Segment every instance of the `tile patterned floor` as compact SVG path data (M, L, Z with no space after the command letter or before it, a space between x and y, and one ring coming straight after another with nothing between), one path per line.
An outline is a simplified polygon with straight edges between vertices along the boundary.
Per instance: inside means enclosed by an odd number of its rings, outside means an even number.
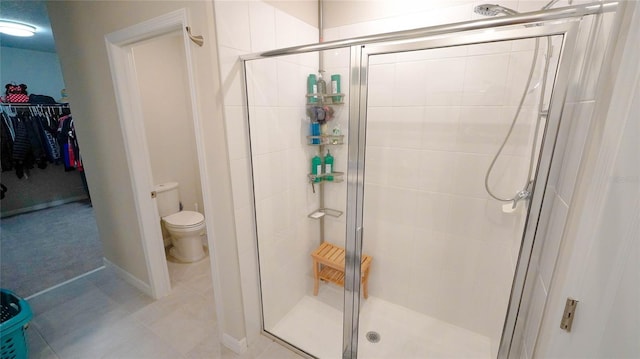
M238 355L224 347L219 342L208 258L195 264L168 263L173 288L171 294L159 300L155 301L118 277L112 269L106 268L30 299L34 317L28 330L30 358L88 359L92 358L178 358L271 359L293 359L299 356L267 338L261 337L242 355Z

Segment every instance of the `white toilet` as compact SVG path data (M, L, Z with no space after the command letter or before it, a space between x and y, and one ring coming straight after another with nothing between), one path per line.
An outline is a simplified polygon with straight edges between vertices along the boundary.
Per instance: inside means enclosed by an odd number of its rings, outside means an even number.
M163 236L166 231L170 237L170 241L173 246L170 250L170 255L182 262L194 262L204 258L206 254L203 248L202 236L205 234L205 226L204 217L201 213L192 211L180 211L180 202L177 182L170 182L162 184L156 185L155 189L157 196L156 198L159 214L162 220Z

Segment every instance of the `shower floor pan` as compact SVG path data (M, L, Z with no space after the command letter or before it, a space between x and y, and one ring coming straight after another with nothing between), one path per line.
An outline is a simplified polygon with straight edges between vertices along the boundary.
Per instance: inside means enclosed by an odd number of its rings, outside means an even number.
M423 358L436 357L459 358L491 358L490 339L477 333L419 313L369 295L369 299L362 301L359 333L358 358ZM279 321L271 332L277 336L320 358L341 358L343 327L342 329L343 312L322 301L322 287L320 297L305 296ZM364 335L371 330L379 333L379 342L370 343Z

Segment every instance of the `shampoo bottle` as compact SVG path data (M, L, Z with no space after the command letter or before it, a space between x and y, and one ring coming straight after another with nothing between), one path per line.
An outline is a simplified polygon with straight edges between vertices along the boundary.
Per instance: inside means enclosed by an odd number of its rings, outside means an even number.
M317 91L319 95L320 102L323 103L324 101L324 96L327 92L326 82L325 81L322 77L321 74L318 78L317 83Z
M314 180L316 183L321 181L321 177L320 176L322 173L322 162L321 158L317 155L312 158L312 166L311 173L316 176Z
M316 75L314 74L309 74L307 80L307 93L312 96L308 97L308 102L311 103L317 103L318 101L318 97L314 94L317 94L318 90L317 86Z
M332 93L335 94L339 94L341 91L341 84L340 75L338 74L333 74L335 75L331 75L331 79ZM333 96L332 99L333 103L341 103L342 101L342 96Z
M311 136L315 136L311 138L311 144L320 144L320 137L321 133L320 124L317 122L312 122L310 125L310 132Z
M333 167L334 159L329 150L328 149L327 153L324 158L324 162L325 174L328 175L333 173ZM325 177L327 181L333 181L333 176L327 176Z

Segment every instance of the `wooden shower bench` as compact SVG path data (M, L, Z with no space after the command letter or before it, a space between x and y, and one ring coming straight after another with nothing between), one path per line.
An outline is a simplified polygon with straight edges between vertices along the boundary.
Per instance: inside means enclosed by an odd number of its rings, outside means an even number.
M311 255L313 259L314 283L314 295L317 296L319 287L319 281L324 280L344 287L345 257L345 249L341 247L325 242L324 241ZM362 285L364 298L368 298L368 278L370 266L373 257L363 254L361 261Z

